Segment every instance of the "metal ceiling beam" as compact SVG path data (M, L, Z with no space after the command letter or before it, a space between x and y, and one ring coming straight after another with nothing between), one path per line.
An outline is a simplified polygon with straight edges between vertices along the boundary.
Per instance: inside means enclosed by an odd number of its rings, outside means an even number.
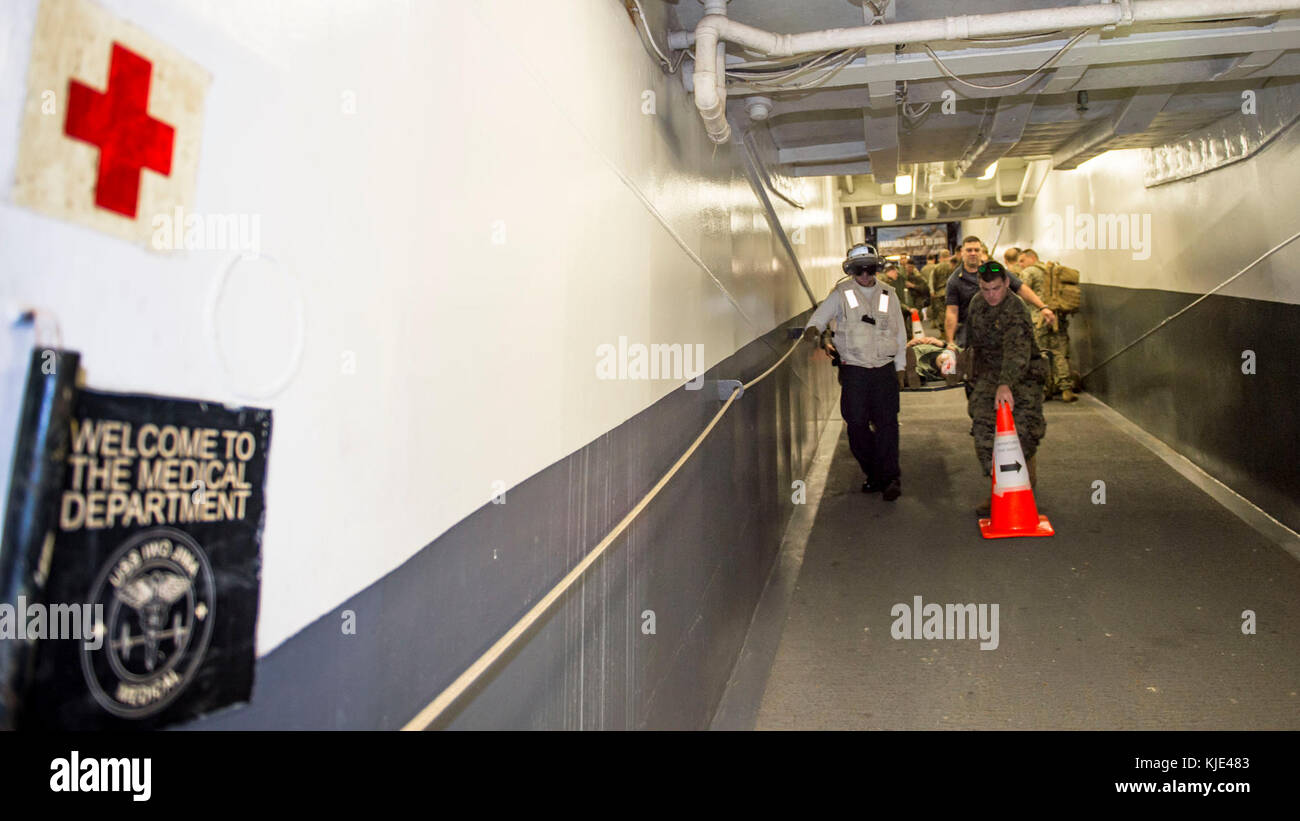
M860 161L856 162L794 166L788 169L788 176L799 177L850 175L867 174L871 172L871 163L867 161Z
M1283 18L1270 27L1196 28L1163 32L1136 32L1124 36L1082 40L1066 54L1067 67L1092 67L1111 64L1243 54L1300 48L1300 18ZM981 94L948 81L925 52L904 51L886 63L867 64L857 60L819 87L820 91L797 102L799 111L838 107L814 102L824 93L865 86L872 82L885 83L942 79L963 97L998 96L997 90ZM1004 82L1038 67L1059 50L1065 38L1044 43L996 48L973 48L936 53L955 74L981 84L993 84L1002 75ZM742 83L728 86L728 95L741 96L758 93L772 96L774 92L752 89ZM1019 93L1032 93L1051 81L1040 78ZM909 94L909 102L920 103L939 100L939 88L930 100ZM783 103L777 91L775 114L783 113Z
M864 60L866 69L873 78L868 82L869 108L864 111L863 121L866 146L869 154L873 177L877 183L893 182L898 174L899 146L899 121L896 96L896 83L892 80L884 79L887 70L896 64L897 55L892 45L868 47ZM897 3L887 5L884 17L886 23L894 22Z
M874 178L877 183L893 182L898 175L899 159L898 128L898 115L892 111L886 114L880 115L864 111L864 122L865 140Z
M779 116L810 111L837 110L861 110L870 106L870 97L866 86L849 88L833 89L826 91L819 90L815 93L806 94L799 99L784 99L774 103L769 119Z
M1238 58L1230 68L1215 76L1213 80L1232 80L1246 77L1258 70L1272 64L1285 52L1280 49L1265 51L1257 51Z
M912 225L940 222L948 222L980 217L992 217L1012 214L1016 212L1015 208L996 206L989 207L990 201L980 200L978 209L972 204L958 209L944 210L934 217L929 217L918 213L916 218L907 217L901 210L896 220L887 222L877 218L860 221L846 219L846 227L870 226L875 227L904 227Z
M1066 54L1057 68L1052 71L1046 84L1041 86L1040 94L1053 94L1067 92L1078 83L1090 66L1087 57L1090 48L1100 42L1100 34L1093 32L1084 38Z
M1183 61L1161 61L1149 64L1116 64L1093 67L1067 92L1049 99L1059 100L1065 97L1071 97L1079 91L1099 92L1156 86L1183 86L1214 83L1214 77L1231 67L1232 59L1224 56ZM946 90L947 84L942 80L909 82L909 98L936 96ZM1257 70L1248 80L1227 81L1225 87L1231 83L1260 82L1271 76L1295 76L1300 73L1293 68L1289 71L1277 70L1282 64L1281 59L1272 66ZM1031 88L1032 95L1040 99L1035 108L1035 121L1042 106L1043 95Z
M1171 70L1173 63L1167 62L1150 65L1114 65L1091 69L1071 91L1085 90L1095 92L1163 85L1187 87L1201 85L1212 88L1216 76L1230 69L1233 61L1222 57L1188 61L1187 65ZM1224 82L1224 89L1232 89L1234 83L1246 82L1262 84L1273 78L1286 78L1300 76L1288 54L1265 67L1256 69L1248 77ZM914 101L919 98L937 97L947 86L945 81L932 81L909 82L909 100ZM1034 122L1040 121L1045 111L1045 103L1040 98L1034 109ZM800 101L806 104L806 111L822 110L815 98L811 101ZM979 116L968 106L958 111L968 117ZM836 106L826 106L826 112L843 111ZM1072 112L1075 106L1072 100L1067 106Z
M791 148L783 148L778 150L778 162L784 164L789 163L828 162L847 160L858 160L868 157L867 144L863 141L831 143L812 146Z
M1047 83L1043 85L1037 93L1047 95L1062 93L1069 91L1077 85L1090 67L1086 65L1068 66L1056 70L1051 76Z
M937 202L952 201L975 198L990 198L994 196L994 182L980 180L973 178L965 178L955 182L945 182L930 195L922 189L922 198L930 197ZM860 205L875 206L892 201L902 207L911 203L911 195L901 195L884 196L876 186L866 186L859 184L854 195L841 194L839 200L840 205L851 206ZM1007 161L1008 169L1014 173L1018 173L1018 169L1031 167L1021 157ZM1033 196L1036 192L1032 190L1026 192L1027 197Z

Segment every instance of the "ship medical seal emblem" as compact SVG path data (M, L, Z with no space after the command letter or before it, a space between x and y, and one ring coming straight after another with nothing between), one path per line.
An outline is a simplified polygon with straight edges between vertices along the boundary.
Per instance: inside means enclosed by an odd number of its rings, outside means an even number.
M216 588L210 563L202 547L186 533L165 526L135 534L110 555L90 589L89 603L103 605L103 621L93 626L99 639L97 649L81 649L81 668L92 695L105 710L120 718L141 719L160 712L187 688L202 663L213 630Z

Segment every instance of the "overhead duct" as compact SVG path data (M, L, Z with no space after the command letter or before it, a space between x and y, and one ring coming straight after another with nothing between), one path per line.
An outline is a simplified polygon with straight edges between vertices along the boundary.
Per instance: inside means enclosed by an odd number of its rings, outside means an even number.
M994 173L995 193L995 202L1000 206L1006 207L1017 206L1022 203L1035 166L1031 163L1025 166L1017 194L1013 200L1004 200L1001 186L1002 174Z
M1226 7L1222 0L1121 0L1088 5L969 15L790 34L769 32L731 20L725 14L725 2L708 0L705 14L693 32L671 32L668 38L671 49L682 49L695 45L695 101L712 141L725 144L731 136L725 116L725 43L732 43L769 58L861 48L1051 32L1069 29L1113 28L1135 24L1214 19L1228 12L1235 16L1261 15L1300 10L1300 0L1235 0Z

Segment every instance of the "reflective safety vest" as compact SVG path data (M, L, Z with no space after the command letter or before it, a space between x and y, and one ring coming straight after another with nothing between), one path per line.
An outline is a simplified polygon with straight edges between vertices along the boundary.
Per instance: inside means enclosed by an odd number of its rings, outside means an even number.
M843 362L862 367L879 367L892 361L906 343L903 319L893 287L877 279L876 284L868 289L858 285L852 277L836 286L830 298L840 303L833 340Z

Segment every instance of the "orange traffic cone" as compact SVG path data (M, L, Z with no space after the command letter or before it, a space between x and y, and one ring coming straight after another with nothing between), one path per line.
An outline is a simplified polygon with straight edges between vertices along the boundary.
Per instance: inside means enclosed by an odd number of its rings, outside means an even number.
M1046 517L1038 514L1028 472L1028 467L1015 428L1012 413L1007 404L1003 403L997 406L996 430L993 452L993 483L990 519L980 519L979 524L983 538L999 538L1025 536L1053 536L1054 529Z
M924 335L919 312L918 310L914 309L911 312L912 337L919 337Z

